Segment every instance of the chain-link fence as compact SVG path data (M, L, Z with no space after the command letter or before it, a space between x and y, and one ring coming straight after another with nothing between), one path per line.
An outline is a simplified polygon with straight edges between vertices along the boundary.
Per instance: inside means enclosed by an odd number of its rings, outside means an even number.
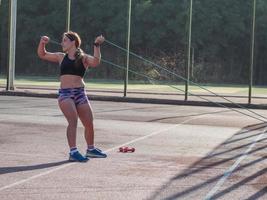
M92 54L93 48L92 43L97 35L103 34L108 41L101 47L103 59L109 62L102 62L100 67L88 70L85 80L90 82L116 84L122 91L126 78L129 85L128 90L134 90L136 84L142 84L141 88L157 92L160 88L164 91L174 91L184 95L188 83L188 92L197 94L206 92L199 89L198 84L213 89L223 95L248 96L249 87L253 85L252 96L264 96L267 81L266 77L266 38L266 16L267 2L263 0L156 0L77 0L73 1L67 0L41 0L37 1L25 0L17 0L16 54L15 70L16 78L27 79L36 81L57 79L59 72L58 65L42 61L37 56L36 51L40 36L45 35L60 43L62 35L66 28L68 2L71 2L70 17L70 29L79 33L82 39L82 47L87 53ZM0 10L1 45L0 58L0 74L3 84L7 75L8 57L8 28L10 13L9 0L2 0ZM46 48L50 51L61 51L61 46L51 43ZM127 47L129 43L129 65L127 74ZM173 86L178 87L179 91L172 88L168 90L166 86ZM220 91L215 89L218 87L224 88ZM110 87L107 84L103 87ZM157 85L153 89L152 85Z

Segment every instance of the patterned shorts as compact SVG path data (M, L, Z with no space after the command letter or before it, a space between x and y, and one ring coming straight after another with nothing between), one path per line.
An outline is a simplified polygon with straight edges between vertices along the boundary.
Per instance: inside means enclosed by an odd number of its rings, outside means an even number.
M78 88L69 88L59 89L58 96L58 101L60 102L67 99L72 99L74 102L76 106L87 103L89 103L89 101L85 91L84 87L80 87Z

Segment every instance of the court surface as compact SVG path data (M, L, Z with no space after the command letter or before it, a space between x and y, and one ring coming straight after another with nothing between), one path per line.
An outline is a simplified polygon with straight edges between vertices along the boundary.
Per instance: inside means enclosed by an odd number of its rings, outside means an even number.
M124 199L145 199L149 200L164 199L267 199L267 160L265 123L224 108L150 104L122 103L99 101L91 101L94 110L95 138L96 146L108 153L108 159L91 159L86 163L68 163L68 148L65 133L67 124L58 107L56 99L26 97L0 96L0 200L21 199L55 200L82 199L90 200L99 199ZM78 148L84 153L86 146L83 136L83 128L79 122L77 140ZM136 153L119 153L118 148L122 146L135 147ZM258 113L267 116L267 110L254 110Z

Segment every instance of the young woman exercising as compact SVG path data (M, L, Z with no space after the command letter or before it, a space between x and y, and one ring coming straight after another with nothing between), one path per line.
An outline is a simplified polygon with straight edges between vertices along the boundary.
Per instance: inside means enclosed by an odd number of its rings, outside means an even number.
M41 37L38 48L38 55L41 59L60 64L60 86L58 98L58 104L68 123L67 130L67 137L68 143L70 150L69 157L69 161L87 162L89 157L105 158L107 155L94 146L94 135L93 116L92 109L84 88L85 86L83 79L85 72L88 67L95 67L99 65L101 57L100 46L104 41L104 37L99 36L95 39L94 46L94 56L91 56L85 53L80 49L81 41L79 35L75 32L70 31L63 34L62 41L61 43L63 52L57 52L53 53L46 51L46 44L49 43L49 37L45 36ZM84 134L87 145L86 154L83 156L78 150L76 144L76 137L78 118L80 119L85 129Z

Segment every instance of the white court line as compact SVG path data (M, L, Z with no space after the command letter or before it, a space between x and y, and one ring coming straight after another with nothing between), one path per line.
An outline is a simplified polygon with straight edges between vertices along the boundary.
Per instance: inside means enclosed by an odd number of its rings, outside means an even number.
M233 165L224 172L224 174L216 184L210 191L207 195L206 194L205 200L211 200L212 198L217 192L227 179L229 177L230 177L233 172L243 160L247 157L249 153L260 139L264 136L266 132L266 127L263 131L253 142L247 149L236 161Z
M103 152L109 152L114 150L121 146L123 146L134 143L135 142L143 140L147 138L161 133L172 129L175 128L195 119L203 117L205 115L200 115L202 116L197 116L195 117L184 121L171 127L167 128L157 131L153 132L149 134L135 139L123 144L117 146L109 149ZM2 187L1 186L0 191L2 191L6 189L11 188L13 187L24 183L40 177L54 172L67 167L79 163L70 163L65 165L64 165L47 171L30 177L16 182ZM207 115L209 114L208 112Z

